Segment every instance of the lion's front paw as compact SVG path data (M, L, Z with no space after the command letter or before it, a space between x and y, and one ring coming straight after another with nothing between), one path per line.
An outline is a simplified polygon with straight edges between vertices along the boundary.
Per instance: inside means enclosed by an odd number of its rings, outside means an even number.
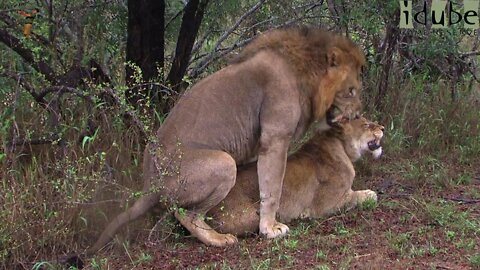
M288 233L289 229L290 228L286 225L275 221L273 224L274 225L267 226L269 225L260 227L260 233L270 239L285 235Z

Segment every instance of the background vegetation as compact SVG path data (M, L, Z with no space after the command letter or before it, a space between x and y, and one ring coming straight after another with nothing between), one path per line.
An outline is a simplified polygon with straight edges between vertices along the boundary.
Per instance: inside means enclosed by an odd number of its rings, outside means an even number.
M480 267L479 243L480 157L480 93L477 77L480 31L465 30L461 24L435 30L429 25L416 25L414 29L399 29L399 1L302 0L288 1L246 0L238 1L201 0L177 1L143 0L59 0L29 1L5 0L0 3L0 185L0 268L11 269L54 268L60 256L88 247L110 217L131 203L141 185L142 150L148 137L161 123L180 94L190 85L227 64L229 55L234 54L256 35L269 29L302 24L319 26L348 35L363 48L367 55L368 66L364 76L363 97L366 115L386 126L385 157L380 163L364 162L358 164L360 182L383 193L380 208L366 214L370 219L382 215L384 223L404 221L404 231L380 231L389 253L376 261L411 262L441 254L453 256L458 264L465 267ZM238 249L227 251L237 255L233 265L258 269L271 269L301 264L292 253L299 248L298 241L307 241L313 238L298 235L321 234L323 243L304 246L305 250L315 249L314 264L321 269L350 268L356 256L337 258L343 251L331 247L336 241L348 248L355 249L354 238L366 233L348 222L359 217L342 215L340 219L300 224L291 238L264 243L269 251L251 259L256 249L251 242L243 242ZM128 260L125 267L132 268L152 260L153 251L124 247L136 254ZM31 36L23 35L25 20L18 11L30 12L34 8L41 10L34 20ZM145 240L145 232L155 224L140 221L129 227L130 237L139 235L140 242ZM103 269L115 262L99 258L90 260L89 268ZM214 263L202 262L203 268L228 268L230 262L213 258ZM182 258L172 255L162 261L174 261L170 266L182 267ZM433 240L438 234L453 246L443 246ZM411 225L410 220L421 220L422 226ZM420 11L423 0L413 6ZM392 217L387 214L393 211L401 214ZM426 261L426 268L436 262ZM455 7L462 8L461 0Z

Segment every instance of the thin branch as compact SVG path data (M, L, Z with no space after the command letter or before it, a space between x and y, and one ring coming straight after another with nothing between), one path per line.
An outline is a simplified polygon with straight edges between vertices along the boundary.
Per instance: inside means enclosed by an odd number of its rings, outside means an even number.
M266 1L267 0L260 0L258 3L251 8L237 20L235 24L226 31L224 33L219 39L215 45L214 50L217 50L220 46L223 41L230 36L231 33L233 33L243 21L258 10Z
M212 52L207 58L209 59L206 59L202 60L200 64L199 64L189 72L190 77L195 78L199 76L210 64L218 59L219 59L236 49L241 48L244 46L254 38L249 38L244 40L239 41L232 45L232 46L220 49L216 52Z
M478 199L474 199L458 198L451 198L445 197L444 199L453 201L458 202L462 204L473 204L480 203L480 200Z
M48 138L41 138L29 139L31 140L25 139L15 140L7 143L7 147L10 148L14 146L29 145L36 145L51 144L55 142L58 142L60 138L59 139L58 135L54 135Z
M35 101L39 103L41 106L45 108L47 106L47 102L41 97L39 95L35 90L33 86L28 83L21 74L9 71L2 71L1 73L0 71L0 76L6 77L11 79L15 81L31 95Z
M197 77L201 73L202 73L209 64L213 61L226 54L227 53L222 53L218 54L219 49L221 45L240 25L243 22L251 15L257 11L267 0L261 0L253 6L245 13L228 29L227 29L217 41L213 49L202 61L193 68L190 74L193 78ZM238 47L236 43L228 52Z
M192 49L192 54L195 54L203 45L207 39L212 33L212 32L214 32L209 29L203 36L203 37L197 40L194 45Z
M56 52L55 56L58 62L63 66L62 59L58 56L63 55L63 53L61 49L60 49L58 45L53 43L48 39L43 36L38 34L34 32L32 32L31 37L32 37L42 45L47 48L53 48ZM0 12L0 21L3 21L8 27L14 29L16 32L16 27L21 24L21 23L14 19L6 13L4 12ZM50 20L50 23L57 23L51 20Z
M463 57L467 57L476 56L480 55L480 51L472 51L470 52L460 53L460 55L458 56Z
M269 23L271 23L277 19L279 19L276 17L272 17L265 20L261 21L249 26L243 30L246 32L251 30L258 28Z
M80 97L92 103L94 103L94 101L91 97L80 91L75 88L64 86L51 86L46 88L38 94L38 98L43 98L47 95L53 92L56 92L60 96L65 93L71 93Z
M299 16L288 21L276 27L277 28L279 28L291 25L303 20L307 19L326 18L331 18L330 16L320 15L309 15L311 16L307 15L316 8L322 6L324 1L320 1L318 2L312 3L309 5L303 6L305 7L309 7L304 10L303 15Z
M148 135L145 127L143 123L135 112L135 111L128 109L126 109L123 115L126 118L130 119L134 126L140 131L140 134L144 140L148 139ZM104 100L108 100L113 101L114 105L116 105L122 107L122 103L120 98L118 96L113 89L109 88L105 88L99 96Z
M473 65L471 66L469 63L462 58L460 58L459 61L461 61L464 67L472 76L474 80L478 83L480 83L480 81L476 74L475 70L476 66L473 66L475 65L475 61L473 61Z
M20 56L24 59L24 61L30 65L36 70L45 76L46 79L54 84L56 82L56 78L55 74L53 70L47 63L42 60L36 61L33 52L29 49L24 47L20 40L14 36L10 34L6 29L0 28L0 42L4 43L7 46L14 51Z
M324 2L324 0L320 0L320 1L310 3L306 3L296 7L294 7L294 10L306 10L307 12L318 6L322 6Z
M106 0L108 1L103 1L103 3L97 3L100 1L85 1L85 3L83 3L77 6L75 6L71 8L71 12L77 12L85 10L91 8L96 8L107 7L111 6L114 1L112 0Z
M186 6L186 4L184 8L183 8L174 15L165 25L165 29L169 29L168 28L173 21L185 11Z
M63 94L68 93L73 94L86 100L91 104L95 102L93 98L85 93L74 88L65 86L51 86L44 89L39 93L36 93L31 86L25 83L19 75L10 77L19 79L19 84L29 92L32 96L36 97L36 99L42 106L52 113L58 123L60 116L58 112L58 98L59 100ZM30 145L51 144L62 139L56 134L55 134L48 138L38 138L29 140L25 139L21 140L16 140L7 144L10 146L21 145L27 144ZM140 131L140 134L145 141L148 137L145 127L143 123L133 110L125 109L123 116L127 119ZM104 101L111 104L113 106L124 107L120 99L113 89L107 88L100 93L99 98ZM47 103L44 98L50 93L56 93L57 97L53 100ZM51 106L51 104L57 104L55 107L55 105ZM40 99L43 102L39 102Z
M335 17L336 22L338 23L340 19L340 15L336 7L335 2L336 1L331 0L327 0L327 4L329 11L331 14L334 19Z
M252 38L248 38L240 41L235 42L233 45L225 48L220 48L221 43L233 33L244 20L258 10L265 1L261 0L238 19L236 23L231 27L225 31L223 35L218 40L214 48L210 53L198 57L194 60L202 59L197 65L190 70L189 75L193 78L197 77L213 62L221 58L227 54L234 50L242 47L246 45ZM296 23L301 20L322 17L324 16L308 16L308 13L314 9L322 5L323 1L318 2L303 6L307 7L304 12L303 15L286 22L275 27L276 28L280 28L288 26ZM257 23L247 28L246 31L250 29L258 27L258 26L272 21L277 18L270 18L270 19Z

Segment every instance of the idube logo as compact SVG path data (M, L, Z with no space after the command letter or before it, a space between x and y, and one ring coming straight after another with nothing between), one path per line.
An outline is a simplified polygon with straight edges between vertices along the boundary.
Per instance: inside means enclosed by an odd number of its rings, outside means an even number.
M455 4L451 1L445 1L433 0L429 11L427 7L427 1L423 1L423 5L421 10L413 10L413 1L400 1L400 28L414 28L414 22L423 25L427 25L427 21L431 23L432 28L445 28L452 25L463 23L464 28L471 29L479 29L479 0L463 0L463 6L460 4ZM459 7L456 11L455 7Z

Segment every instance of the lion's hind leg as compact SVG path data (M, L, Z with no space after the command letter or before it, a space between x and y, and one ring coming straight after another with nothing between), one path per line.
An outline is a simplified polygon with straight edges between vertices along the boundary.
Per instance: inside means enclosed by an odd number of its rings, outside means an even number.
M234 185L237 173L236 162L228 153L222 151L203 149L185 149L181 167L182 184L178 185L177 198L177 204L179 208L174 215L178 220L192 235L196 237L202 242L208 245L220 247L233 244L237 242L237 238L230 234L222 234L217 232L205 222L205 218L209 210L220 203L227 195Z
M324 212L326 213L331 214L337 213L340 211L348 211L369 199L377 201L377 193L371 190L366 190L354 191L350 189L341 196L337 197L337 201L335 205L331 207L327 207L327 209L331 209Z
M234 235L230 234L222 234L217 232L204 221L205 217L199 214L193 212L187 211L185 212L176 210L175 216L180 223L194 236L202 242L208 245L221 247L237 243L237 239Z
M366 190L354 191L350 191L349 195L348 195L344 205L347 209L349 209L353 208L366 201L369 200L377 201L377 193L373 191L368 189Z

